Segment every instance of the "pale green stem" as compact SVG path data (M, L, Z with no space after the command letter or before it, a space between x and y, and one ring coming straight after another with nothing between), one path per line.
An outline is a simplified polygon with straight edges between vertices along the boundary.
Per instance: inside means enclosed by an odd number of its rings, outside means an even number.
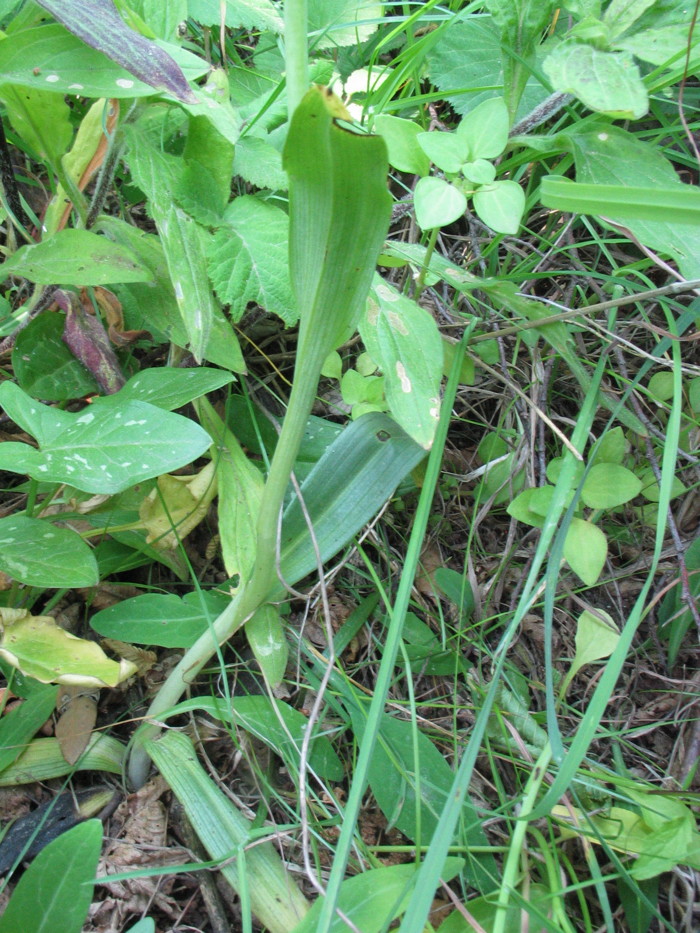
M250 579L213 624L186 653L170 674L150 706L146 718L153 720L177 703L192 680L214 655L218 647L230 638L266 600L275 582L278 521L292 470L295 463L315 396L325 353L304 354L301 340L288 408L272 461L264 491L257 525L256 562ZM130 758L128 772L131 784L139 789L147 778L150 762L143 746L144 741L154 738L160 728L155 724L150 724L139 730Z
M307 0L285 0L284 9L285 31L285 58L288 110L290 117L309 88L309 79L307 33Z

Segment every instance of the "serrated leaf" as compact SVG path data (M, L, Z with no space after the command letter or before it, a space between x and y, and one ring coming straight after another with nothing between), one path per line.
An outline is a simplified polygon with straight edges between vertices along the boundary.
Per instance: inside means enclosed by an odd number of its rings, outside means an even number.
M11 40L0 41L0 72L9 83L72 95L100 98L133 98L154 95L154 87L138 79L123 67L71 34L59 23L25 29L13 34ZM190 81L206 73L208 66L203 60L177 46L157 42L177 64Z
M35 283L57 285L102 285L121 282L146 282L151 280L151 274L130 251L90 231L75 229L63 229L37 244L21 246L2 266L3 280L12 275L22 276Z
M164 50L151 40L129 28L119 15L112 0L94 0L89 5L82 0L36 0L39 4L89 46L103 53L126 69L131 74L158 91L163 91L184 102L196 102L195 98L180 67Z
M457 113L463 116L483 101L504 94L503 55L500 34L491 16L471 13L463 19L451 22L428 54L429 77L444 94ZM526 84L518 110L518 117L524 116L545 99L549 92L534 78ZM469 49L469 54L465 55L465 49Z
M414 202L417 222L422 229L430 229L447 225L459 219L465 213L467 206L467 200L464 194L455 187L442 179L431 177L426 177L419 180L414 191Z
M282 167L282 157L280 151L265 139L251 135L246 135L236 144L233 166L234 173L259 188L267 188L275 190L285 190L287 186L287 177Z
M93 896L92 882L95 876L102 842L102 823L95 819L77 825L48 844L37 856L21 878L0 919L0 933L54 933L59 916L61 933L81 933Z
M315 49L327 49L339 46L358 45L366 40L379 28L383 15L383 5L375 0L308 0L308 30Z
M372 358L384 373L385 394L393 415L409 436L426 449L430 449L439 418L440 406L440 389L443 365L443 344L435 321L427 311L377 277L373 286L364 320L359 327L366 347Z
M25 610L0 609L0 618L3 628L0 644L0 657L25 674L43 683L80 684L88 686L115 686L133 674L137 667L127 661L116 662L107 657L95 642L77 638L60 627L53 618L46 616L32 616Z
M525 207L525 194L520 185L513 181L504 180L479 188L473 195L474 208L481 220L498 233L515 235L519 230Z
M631 471L617 463L609 463L601 462L593 465L587 475L581 493L581 499L587 507L597 509L609 509L625 503L636 497L642 488L642 481Z
M0 519L0 569L13 579L30 586L45 588L85 587L96 585L99 579L96 561L91 549L78 534L70 529L55 526L43 520L19 515Z
M225 24L233 29L242 26L248 29L257 29L268 30L275 33L283 33L283 21L277 6L269 0L226 0L223 8ZM220 0L188 0L188 14L195 20L206 25L220 24L222 9Z
M249 303L254 302L267 310L280 316L288 325L296 321L296 316L288 269L289 218L284 211L272 204L252 196L242 196L234 200L226 210L224 218L226 225L218 230L210 242L208 253L208 269L213 284L221 300L230 305L235 320L240 319Z
M556 89L577 96L585 106L594 111L629 119L639 119L648 112L648 96L638 68L628 52L606 52L568 38L554 49L543 62L543 69Z
M579 518L573 517L564 544L564 556L571 568L587 586L595 585L605 564L608 549L606 536L596 525Z

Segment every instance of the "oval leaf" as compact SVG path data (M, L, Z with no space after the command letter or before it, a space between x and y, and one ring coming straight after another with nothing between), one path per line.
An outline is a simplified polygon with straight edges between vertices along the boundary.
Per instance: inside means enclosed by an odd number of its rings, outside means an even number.
M518 232L525 207L525 194L521 187L515 181L505 180L478 189L473 196L474 209L482 221L498 233L514 235Z
M564 556L571 568L587 586L593 586L597 581L604 566L607 555L607 540L605 535L596 525L578 518L573 517L564 545Z
M87 230L63 229L37 244L21 246L3 265L3 280L10 275L21 276L37 284L70 285L102 285L115 283L146 282L152 279L151 273L141 265L131 251Z
M600 462L593 465L587 475L581 493L581 499L587 507L597 509L606 509L613 508L629 501L638 495L642 487L642 481L631 471L617 463Z
M261 669L264 677L270 688L274 690L280 685L284 677L289 654L289 649L279 612L276 607L268 604L260 607L246 624L245 629L249 644Z
M0 569L15 580L30 586L45 588L84 587L97 585L99 579L97 564L93 552L78 534L70 529L55 526L43 520L18 515L0 519Z
M420 227L425 230L447 225L457 220L465 213L467 206L467 200L464 194L452 185L439 178L428 177L420 179L415 188L414 199L416 219Z

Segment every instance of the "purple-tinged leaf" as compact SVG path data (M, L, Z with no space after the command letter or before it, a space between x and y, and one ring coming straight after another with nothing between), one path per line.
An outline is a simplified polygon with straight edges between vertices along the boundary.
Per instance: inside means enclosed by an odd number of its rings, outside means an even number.
M103 53L145 83L186 103L193 104L198 102L179 66L170 56L155 43L128 27L119 15L112 0L38 0L39 5L43 7L72 33L91 47Z
M114 394L126 383L116 357L103 326L97 318L86 312L76 295L62 290L57 290L54 295L54 300L67 315L63 339L75 357L87 368L105 394Z

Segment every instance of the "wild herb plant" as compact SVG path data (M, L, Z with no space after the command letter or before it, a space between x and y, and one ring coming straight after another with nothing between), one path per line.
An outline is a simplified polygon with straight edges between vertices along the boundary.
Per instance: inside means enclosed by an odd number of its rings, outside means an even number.
M18 704L0 722L0 784L7 786L89 771L128 775L132 790L144 784L152 761L168 782L211 859L240 897L245 918L273 931L382 930L401 917L401 931L659 929L692 928L692 896L683 904L668 878L700 869L700 845L688 793L696 770L691 755L669 764L641 741L649 722L613 698L647 666L667 664L681 684L677 700L692 705L696 683L681 676L695 645L698 552L691 497L696 483L699 373L692 352L699 284L697 158L692 137L698 43L685 5L673 2L423 4L411 9L350 0L274 3L200 0L103 2L0 3L4 246L3 349L11 354L0 396L10 434L0 449L9 494L1 524L0 665ZM35 910L41 891L67 931L82 929L97 858L100 824L91 819L50 842L25 872L0 923L0 930L56 928L57 918ZM174 717L196 713L241 747L266 797L255 821L243 814L198 762L198 750ZM96 728L99 690L136 682L149 659L141 647L185 650L157 693L135 713L147 721L125 742ZM285 608L352 541L356 558L337 588L354 609L344 614L321 583L323 632L314 645ZM270 393L251 394L251 353L298 322L291 390L279 412ZM144 592L86 615L116 661L82 628L78 638L55 618L71 592L125 578ZM0 846L0 864L18 865L56 833L61 796ZM312 414L322 375L339 380L352 423ZM195 544L213 521L217 537L219 578L195 571ZM293 793L268 771L238 734L256 738L284 765ZM290 834L284 857L302 866L303 886L279 857L271 819ZM443 919L430 914L442 881L455 908ZM241 684L231 684L232 652L250 650ZM394 494L387 515L364 544L356 537ZM370 838L368 798L381 812L381 838ZM56 707L56 736L35 737ZM68 817L77 823L96 812L86 805ZM345 104L328 88L355 88ZM698 731L683 723L692 752ZM130 929L155 929L147 917Z

